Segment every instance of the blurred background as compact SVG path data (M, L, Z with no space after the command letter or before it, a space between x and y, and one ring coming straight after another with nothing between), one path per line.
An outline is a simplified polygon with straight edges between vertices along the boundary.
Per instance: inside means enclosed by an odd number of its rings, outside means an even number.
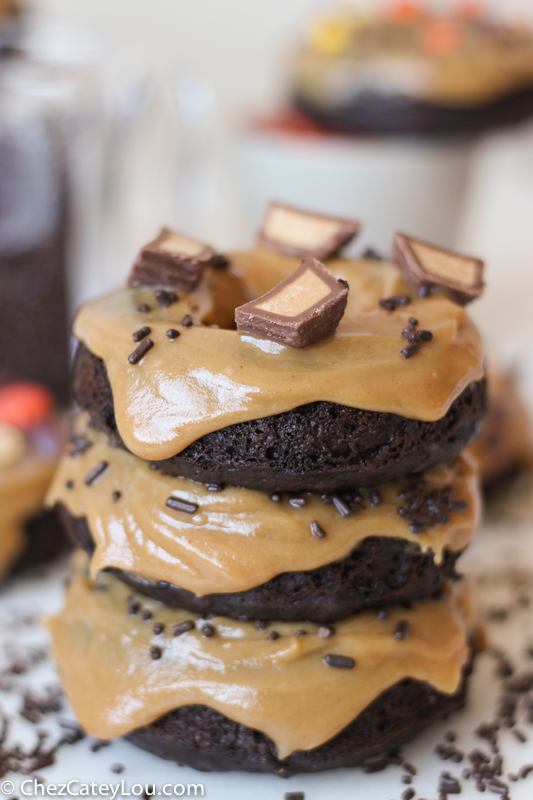
M323 211L359 217L366 225L355 250L370 246L386 253L395 227L486 258L489 290L473 312L483 327L491 349L505 357L527 361L531 327L530 297L533 291L533 123L526 121L502 130L489 130L476 136L436 142L421 136L391 137L320 135L315 131L294 131L271 124L289 104L291 59L305 37L310 21L347 8L376 12L381 3L327 0L154 0L31 0L23 5L23 52L43 74L16 78L42 105L43 97L61 119L61 136L65 137L69 174L69 228L68 279L69 311L82 300L122 282L140 245L152 238L163 223L226 249L250 244L266 199L272 197ZM514 24L533 21L533 0L494 0L485 4L462 2L462 6ZM430 6L449 14L459 3L443 0Z

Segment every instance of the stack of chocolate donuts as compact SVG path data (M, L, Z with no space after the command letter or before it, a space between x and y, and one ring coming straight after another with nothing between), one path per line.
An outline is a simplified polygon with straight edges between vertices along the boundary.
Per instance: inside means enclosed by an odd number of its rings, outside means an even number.
M267 209L256 248L224 255L166 229L138 255L127 288L86 304L78 314L74 329L79 342L72 386L81 411L49 497L78 547L64 611L48 621L65 690L84 729L103 739L121 736L161 757L206 770L242 770L290 774L353 765L391 751L429 722L462 706L476 645L476 622L466 588L455 563L473 535L481 512L476 468L464 451L477 432L486 407L481 340L463 305L482 292L482 263L397 234L393 261L340 258L339 251L356 235L359 225L273 204Z

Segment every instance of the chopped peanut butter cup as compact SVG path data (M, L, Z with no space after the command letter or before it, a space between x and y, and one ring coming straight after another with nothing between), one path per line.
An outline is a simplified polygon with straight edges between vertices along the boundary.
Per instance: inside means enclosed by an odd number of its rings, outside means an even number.
M322 260L330 258L336 254L340 248L348 244L359 232L361 225L358 221L342 219L314 214L277 203L271 203L267 208L258 236L259 243L268 248L289 256L312 257Z
M152 242L142 248L133 266L128 282L130 286L144 285L167 286L175 287L184 291L192 291L200 279L205 266L216 266L221 259L211 247L176 233L166 228L162 228L158 237Z
M396 232L393 243L393 259L406 281L418 291L419 298L426 296L436 287L443 289L451 299L461 305L465 305L480 296L484 288L483 277L484 264L481 260L456 253Z
M293 347L306 348L323 339L335 331L346 309L348 293L347 283L336 278L316 258L308 258L287 278L261 297L236 309L235 316L238 332L251 334Z

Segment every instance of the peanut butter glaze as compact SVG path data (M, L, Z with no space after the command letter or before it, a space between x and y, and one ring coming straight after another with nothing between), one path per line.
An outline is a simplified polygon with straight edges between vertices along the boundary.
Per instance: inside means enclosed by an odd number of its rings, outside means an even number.
M461 308L441 296L415 301L391 313L378 307L378 300L400 281L392 265L342 260L327 261L329 270L350 283L349 306L334 336L302 351L221 327L239 298L222 285L211 291L204 280L199 289L165 309L157 308L153 292L146 289L125 289L86 304L77 315L74 333L91 351L105 361L113 393L117 427L127 448L142 459L161 460L174 456L202 436L233 424L277 414L319 400L427 421L440 419L469 383L483 377L481 340L478 331ZM291 270L296 260L259 250L229 257L242 274L251 294ZM400 335L412 315L418 319L420 327L432 330L434 338L415 357L405 361L399 354L406 341ZM135 366L127 362L133 348L132 333L143 325L149 325L154 346ZM186 313L191 313L200 325L180 329L183 335L171 342L166 336L166 329L179 326ZM217 313L219 296L226 300L225 314ZM137 309L144 302L154 310L141 314ZM270 275L261 277L261 270Z
M56 460L43 458L29 452L19 463L5 470L0 470L0 576L6 573L23 550L26 544L23 524L42 507L45 495L51 481L56 465Z
M379 487L383 504L372 508L365 492L364 506L350 517L343 517L333 505L325 505L317 495L307 495L304 508L291 507L286 496L283 503L275 503L263 492L231 487L213 494L201 483L161 475L142 460L119 448L110 446L104 434L88 427L85 419L79 419L78 428L94 445L83 454L75 457L64 455L47 498L48 504L62 503L73 516L86 518L96 546L89 570L93 578L102 569L113 567L136 573L152 580L170 582L198 595L243 591L259 585L284 572L310 570L345 557L368 536L396 537L417 543L424 550L432 549L437 562L441 562L443 550L460 551L470 542L479 521L480 505L477 475L472 463L464 456L426 472L427 491L453 485L453 498L468 503L465 510L450 514L450 522L417 534L410 532L407 521L398 517L399 493L416 481L408 479ZM198 506L197 513L190 514L170 509L164 504L171 495ZM94 484L87 486L84 481L95 465L105 461L110 466ZM315 538L310 531L312 522L317 522L328 535L323 539ZM121 492L118 500L113 499L113 492ZM67 488L67 482L74 482L74 488Z
M108 740L150 723L175 708L190 704L206 704L236 721L271 736L282 759L296 750L310 750L335 736L385 690L407 677L428 682L443 694L456 692L469 654L467 639L473 616L469 599L461 585L449 586L442 599L418 602L410 609L391 609L383 621L370 611L347 619L337 625L335 634L330 639L319 638L316 624L280 623L273 627L280 637L273 641L267 639L269 631L259 631L251 624L215 617L210 620L216 632L210 639L201 636L202 621L186 612L171 609L142 597L132 597L153 614L149 622L126 612L131 593L118 579L100 573L95 584L83 574L84 558L78 555L78 571L69 585L65 611L47 620L66 693L82 726L92 735ZM355 669L336 669L323 663L327 653L355 658ZM172 627L191 618L196 628L175 638ZM409 622L409 632L401 642L393 634L401 620ZM163 634L153 634L153 622L165 624ZM161 657L155 661L151 656L151 647L161 648ZM308 635L295 635L302 628Z

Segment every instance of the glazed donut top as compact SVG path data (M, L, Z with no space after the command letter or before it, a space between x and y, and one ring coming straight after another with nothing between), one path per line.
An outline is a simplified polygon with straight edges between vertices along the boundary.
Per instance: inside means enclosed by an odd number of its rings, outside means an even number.
M467 12L447 16L437 15L417 2L398 2L386 13L341 12L317 19L310 25L305 43L293 60L291 80L297 94L322 107L339 107L354 101L358 95L401 96L433 103L456 106L481 104L533 85L533 33L523 25L507 26Z
M328 401L359 409L390 413L425 421L439 420L469 384L483 378L483 352L479 333L463 308L440 295L416 300L391 312L380 307L379 300L400 293L413 295L392 263L334 258L326 263L332 274L349 282L348 308L335 333L304 351L234 331L234 308L271 288L294 271L300 260L258 247L229 255L231 270L207 269L195 292L183 293L168 307L159 307L152 287L127 288L87 303L77 315L73 331L92 353L104 360L112 390L118 430L127 449L144 460L162 460L175 455L202 436L233 424L278 414L315 401ZM399 354L406 342L401 333L412 316L417 318L420 329L428 329L434 334L415 357L405 359ZM146 325L153 345L135 364L128 359L136 347L132 335ZM171 340L166 334L171 328L182 335Z

